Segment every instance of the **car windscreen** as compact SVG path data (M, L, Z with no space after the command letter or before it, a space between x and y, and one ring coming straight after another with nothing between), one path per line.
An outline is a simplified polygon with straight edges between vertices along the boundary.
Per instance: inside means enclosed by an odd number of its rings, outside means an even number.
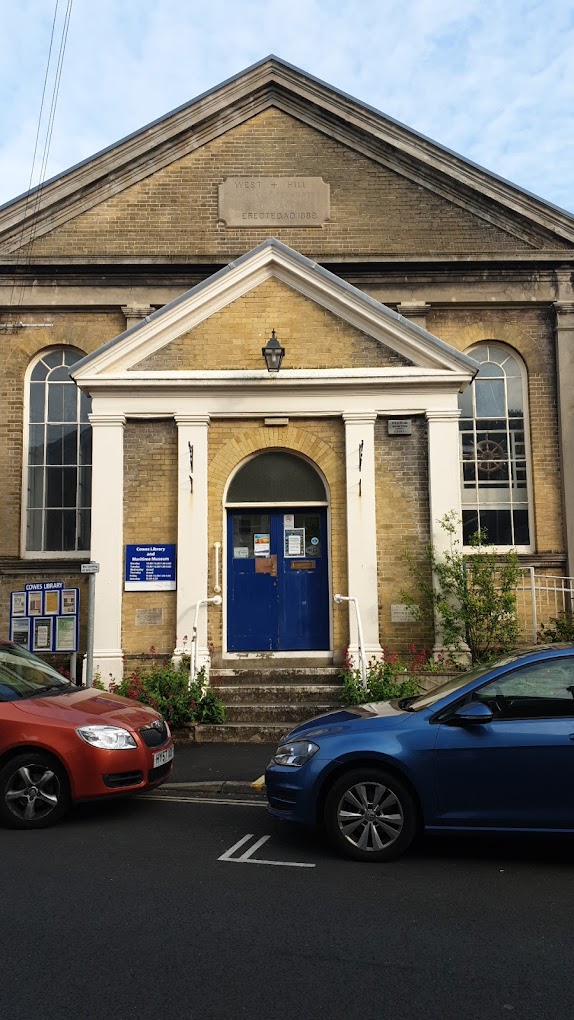
M62 692L70 687L70 683L48 664L37 658L18 646L10 645L0 645L0 701L12 701L44 693L55 693Z
M485 676L496 667L512 663L518 656L516 655L507 655L461 673L457 676L436 688L412 699L408 698L408 711L419 711L429 707L443 698L463 687L470 682Z

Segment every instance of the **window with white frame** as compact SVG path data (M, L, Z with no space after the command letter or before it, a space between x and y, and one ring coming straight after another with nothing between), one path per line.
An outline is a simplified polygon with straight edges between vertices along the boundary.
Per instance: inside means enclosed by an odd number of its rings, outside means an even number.
M89 551L90 546L92 436L88 416L91 400L78 389L69 371L84 355L81 351L66 347L49 349L33 365L29 378L27 429L27 457L26 470L27 492L25 546L27 552L54 553Z
M495 546L531 548L528 485L529 471L526 428L527 414L526 372L517 354L499 343L487 341L466 352L481 365L473 383L459 396L460 418L460 465L462 496L463 540L467 546L472 535L479 530L486 533L486 540Z

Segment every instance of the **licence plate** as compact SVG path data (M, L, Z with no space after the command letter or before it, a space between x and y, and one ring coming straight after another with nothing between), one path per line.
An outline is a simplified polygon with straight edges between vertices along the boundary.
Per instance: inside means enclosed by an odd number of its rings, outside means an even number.
M161 751L155 752L153 756L153 768L160 766L173 759L174 755L174 747L173 745Z

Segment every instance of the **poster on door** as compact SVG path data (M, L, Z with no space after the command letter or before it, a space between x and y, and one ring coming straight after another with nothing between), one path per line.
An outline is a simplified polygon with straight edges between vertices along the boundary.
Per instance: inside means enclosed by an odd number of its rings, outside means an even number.
M254 557L270 557L270 534L255 533L253 538L254 546Z
M305 556L305 528L295 528L291 529L285 529L284 534L284 558L290 558Z

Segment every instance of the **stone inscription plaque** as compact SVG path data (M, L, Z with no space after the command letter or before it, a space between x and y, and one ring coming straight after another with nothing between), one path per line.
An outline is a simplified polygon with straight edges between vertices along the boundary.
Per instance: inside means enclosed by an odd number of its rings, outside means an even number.
M320 227L330 216L330 186L319 177L229 177L219 187L219 219L229 227L283 226L308 227Z
M151 608L149 609L136 609L135 616L135 626L161 626L163 623L163 608Z

